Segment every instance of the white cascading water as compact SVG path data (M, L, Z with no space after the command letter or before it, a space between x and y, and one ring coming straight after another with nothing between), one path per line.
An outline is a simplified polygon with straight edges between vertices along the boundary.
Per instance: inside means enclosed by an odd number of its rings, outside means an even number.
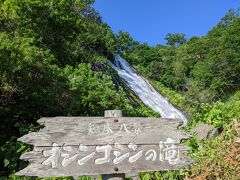
M175 118L180 119L183 121L183 125L187 125L187 119L185 115L180 111L174 107L171 103L169 103L167 99L157 92L147 80L136 72L130 65L129 63L118 55L116 55L115 58L115 64L111 63L113 62L108 61L112 68L116 70L118 74L128 85L138 96L142 101L145 104L149 107L153 109L154 111L159 112L162 118L168 118L172 119Z

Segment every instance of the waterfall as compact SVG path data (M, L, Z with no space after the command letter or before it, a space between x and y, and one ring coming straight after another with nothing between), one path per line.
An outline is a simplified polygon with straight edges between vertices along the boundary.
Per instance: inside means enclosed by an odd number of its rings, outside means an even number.
M111 61L107 61L113 69L115 69L118 74L128 85L137 95L142 101L143 103L155 111L160 113L161 117L164 118L171 118L180 119L183 121L183 125L187 125L187 119L185 115L180 111L173 106L167 99L157 92L147 80L139 74L138 74L136 70L131 67L129 63L118 55L116 55L115 58L115 63L114 65Z

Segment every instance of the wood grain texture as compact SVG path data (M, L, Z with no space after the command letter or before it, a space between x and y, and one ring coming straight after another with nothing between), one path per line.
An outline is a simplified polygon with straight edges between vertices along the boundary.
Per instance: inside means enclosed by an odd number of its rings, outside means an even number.
M22 154L21 159L29 161L31 163L28 167L17 173L17 175L22 175L43 177L64 176L94 175L105 174L128 173L153 171L166 170L174 170L189 166L193 161L185 155L187 149L182 145L179 146L181 154L180 155L180 162L174 165L169 164L168 160L160 161L158 156L156 161L146 160L146 152L150 149L154 149L157 153L160 146L154 145L139 145L136 152L131 152L130 156L134 155L138 152L142 150L144 155L134 163L130 163L128 157L118 164L114 164L112 160L116 157L111 152L110 162L99 165L95 164L96 159L104 157L104 153L98 153L91 159L83 165L79 165L77 161L83 157L84 157L92 152L94 152L96 147L92 146L89 147L89 151L79 153L77 145L70 154L73 156L78 153L78 157L69 164L67 166L63 167L62 163L63 157L59 157L56 167L52 168L51 164L47 165L42 164L47 158L43 156L43 151L52 149L49 147L39 147L28 153ZM122 154L129 152L126 147L122 152ZM113 148L112 152L115 150ZM114 169L117 168L117 171Z
M121 173L116 174L102 174L102 180L124 180L125 178L125 173ZM108 110L104 112L104 117L117 117L122 117L122 110ZM118 122L118 119L116 118L115 119L115 120L113 121ZM119 169L115 169L115 171L117 170ZM116 166L115 168L117 168Z
M115 118L93 117L58 117L54 118L41 118L38 122L46 127L37 132L31 133L24 136L18 139L19 141L36 146L51 146L53 142L60 144L64 143L67 145L77 145L81 143L85 145L99 145L119 143L120 144L127 144L130 142L137 144L158 144L160 139L172 138L178 142L183 139L188 139L189 135L178 130L178 126L182 122L178 120L174 120L155 118L134 118L122 117L118 118L118 122L114 122ZM88 129L89 123L97 127L101 127L96 134L88 134ZM111 128L113 132L108 134L102 133L103 127L107 125L107 122ZM139 134L134 133L134 123L140 123L141 127L141 132L137 133ZM124 123L130 132L131 133L126 133L123 128L122 132L119 132L119 130Z
M122 110L106 110L104 113L104 117L122 117Z
M188 139L189 135L179 130L180 120L155 118L125 117L56 117L52 118L42 118L37 122L45 127L41 131L28 134L18 139L20 141L29 144L34 145L33 151L25 153L20 158L30 162L30 165L16 174L19 175L45 177L74 176L108 174L120 174L124 173L129 174L151 171L175 170L191 165L193 161L186 155L188 148L180 143L182 139ZM177 163L172 164L165 158L160 160L160 154L165 152L160 147L160 141L166 142L169 137L175 141L171 144L180 152L180 158ZM97 147L107 146L111 146L109 161L102 164L96 164L97 160L104 157L106 153L97 151ZM57 162L53 168L52 163L46 163L50 156L49 153L54 147L58 153ZM127 154L126 158L116 164L116 152L121 152L121 156ZM82 164L77 162L92 153L95 155ZM139 152L142 152L141 157L133 162L129 160ZM147 153L150 149L156 152L157 156L153 162L154 158ZM68 164L64 163L67 157L72 160ZM129 148L129 144L136 146L136 149ZM90 125L94 127L90 134L89 127ZM164 149L171 146L166 143ZM106 126L110 127L111 131L107 130ZM85 150L83 152L81 148ZM108 115L112 116L113 114Z

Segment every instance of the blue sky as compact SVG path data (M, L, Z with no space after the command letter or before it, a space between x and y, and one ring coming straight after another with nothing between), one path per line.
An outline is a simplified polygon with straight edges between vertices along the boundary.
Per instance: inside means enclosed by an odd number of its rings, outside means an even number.
M206 35L209 30L216 25L230 8L237 9L240 5L240 0L97 0L94 6L103 18L103 21L107 23L112 29L116 33L120 30L127 32L129 32L134 39L144 43L148 43L149 45L164 44L166 43L164 39L167 33L185 33L188 38L194 36L201 36Z

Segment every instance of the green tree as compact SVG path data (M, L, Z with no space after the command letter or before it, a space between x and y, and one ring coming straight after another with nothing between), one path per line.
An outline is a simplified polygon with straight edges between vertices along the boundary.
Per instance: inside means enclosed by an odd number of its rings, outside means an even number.
M116 33L116 50L119 52L125 52L127 50L131 49L133 46L138 44L138 42L134 41L132 37L131 37L129 33L121 31L119 31L117 35Z
M230 9L227 13L221 20L218 25L219 26L227 26L240 16L240 7L236 12L234 9Z
M174 46L178 46L186 43L187 41L185 37L185 34L181 33L175 33L177 34L169 33L168 33L165 38L166 41L167 39L167 45Z

